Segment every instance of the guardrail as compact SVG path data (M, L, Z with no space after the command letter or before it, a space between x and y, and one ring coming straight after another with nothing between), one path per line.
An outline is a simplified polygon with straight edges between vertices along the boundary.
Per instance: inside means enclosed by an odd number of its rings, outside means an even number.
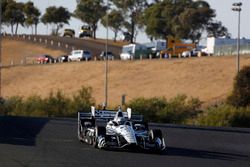
M24 40L28 42L36 43L41 44L53 49L62 49L66 51L70 51L78 48L75 47L75 46L66 42L61 42L61 40L59 39L49 37L51 36L34 35L29 35L23 34L21 35L4 35L4 37L17 40Z

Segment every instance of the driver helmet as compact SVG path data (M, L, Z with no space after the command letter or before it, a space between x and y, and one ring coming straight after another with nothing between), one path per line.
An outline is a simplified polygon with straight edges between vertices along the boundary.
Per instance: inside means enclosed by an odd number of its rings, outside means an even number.
M116 120L119 125L126 123L125 122L125 118L123 117L118 117L117 120Z

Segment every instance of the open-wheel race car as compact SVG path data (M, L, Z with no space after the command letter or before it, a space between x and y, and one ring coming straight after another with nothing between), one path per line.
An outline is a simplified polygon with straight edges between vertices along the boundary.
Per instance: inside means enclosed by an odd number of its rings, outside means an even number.
M118 111L108 110L97 110L93 107L91 107L91 112L88 113L84 112L78 112L78 136L79 140L87 143L97 148L104 149L114 148L115 149L133 149L153 151L160 152L165 149L165 142L164 138L160 129L149 129L148 123L143 121L143 116L141 115L131 114L131 109L128 107L127 112L123 112L119 108ZM97 122L103 122L104 121L106 126L97 126Z

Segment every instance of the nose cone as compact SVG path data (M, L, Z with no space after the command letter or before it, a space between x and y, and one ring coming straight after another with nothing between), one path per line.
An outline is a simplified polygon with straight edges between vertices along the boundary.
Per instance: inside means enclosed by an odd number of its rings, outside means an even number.
M132 144L133 143L137 143L136 140L135 134L134 131L131 126L125 125L121 126L120 125L120 130L122 131L120 131L122 136L124 137L127 142Z

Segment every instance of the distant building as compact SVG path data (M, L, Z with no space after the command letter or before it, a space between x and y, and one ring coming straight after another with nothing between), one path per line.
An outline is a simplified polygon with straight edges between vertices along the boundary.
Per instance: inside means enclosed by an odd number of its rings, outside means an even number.
M237 39L227 38L222 38L208 37L207 40L207 46L206 50L208 54L221 55L233 55L237 54ZM240 54L249 54L250 52L250 39L249 39L244 38L240 39Z

